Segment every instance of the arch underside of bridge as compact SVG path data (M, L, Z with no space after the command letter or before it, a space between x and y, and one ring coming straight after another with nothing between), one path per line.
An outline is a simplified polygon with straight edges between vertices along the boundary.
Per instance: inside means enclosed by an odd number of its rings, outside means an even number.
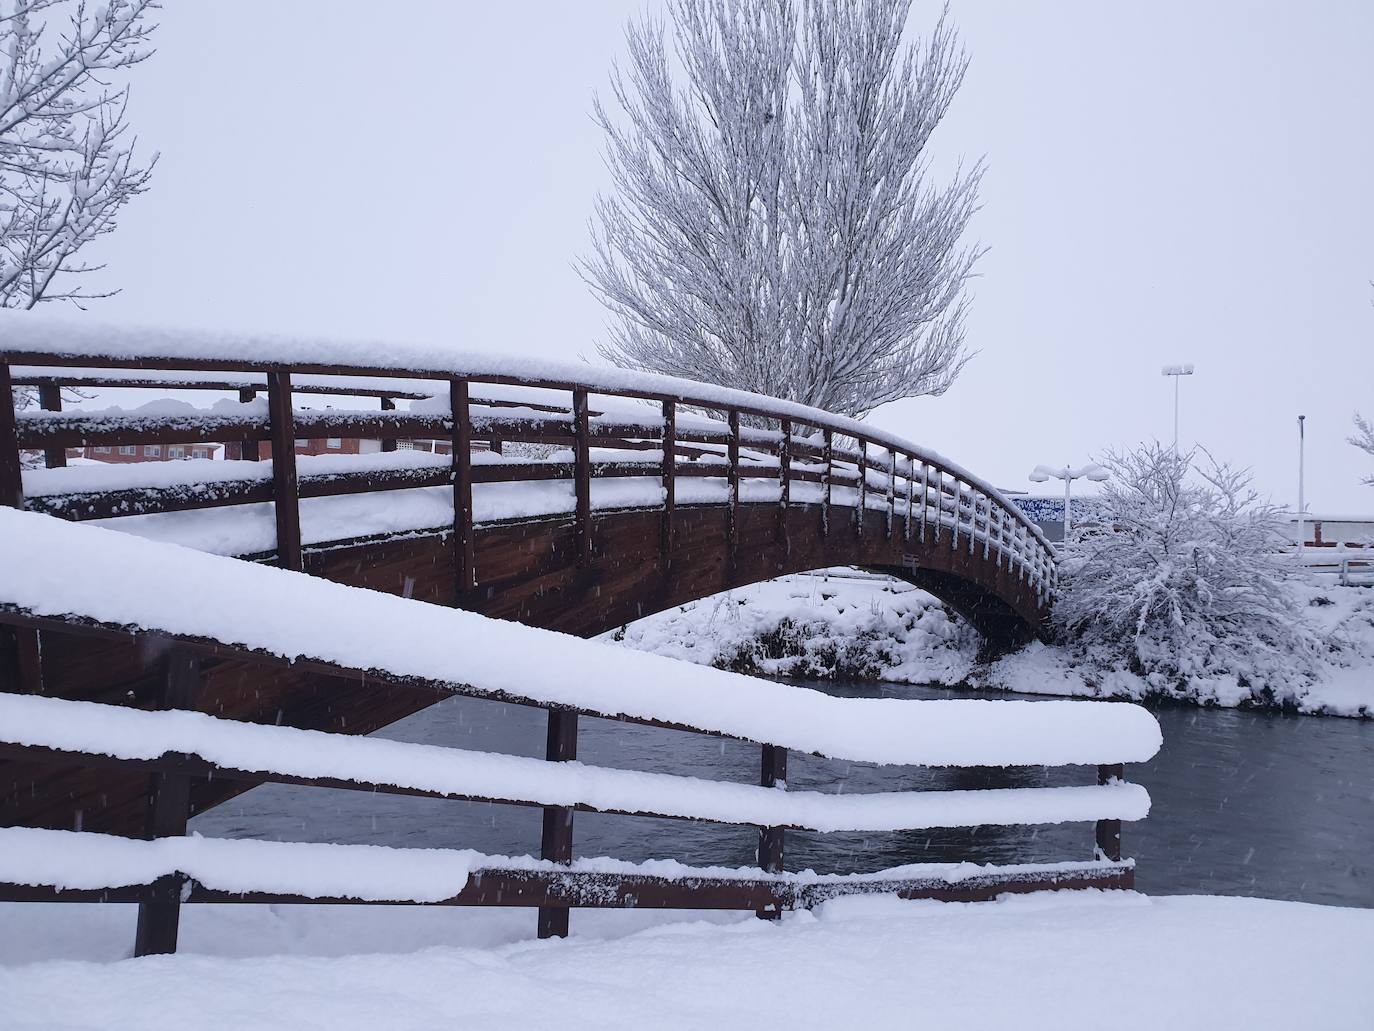
M1025 642L1040 626L1046 607L1030 583L992 553L961 538L956 545L947 526L937 541L932 527L907 531L902 517L869 509L860 533L853 508L831 508L828 534L820 505L745 504L738 507L738 525L732 535L728 506L682 506L673 514L671 546L665 546L665 517L661 509L595 512L589 548L581 548L574 520L564 515L477 526L474 543L476 587L459 594L451 534L438 532L314 547L305 556L305 571L339 582L463 608L577 636L594 636L651 613L775 576L838 565L852 565L892 574L931 592L974 624L993 648ZM432 688L360 683L287 667L277 668L211 659L205 662L199 708L220 717L355 734L371 732L442 700ZM149 799L147 775L41 764L0 760L0 824L139 834ZM41 631L43 692L63 698L153 706L160 686L160 657L126 639L94 640L47 629ZM192 787L192 804L198 813L247 789L252 784L198 781Z

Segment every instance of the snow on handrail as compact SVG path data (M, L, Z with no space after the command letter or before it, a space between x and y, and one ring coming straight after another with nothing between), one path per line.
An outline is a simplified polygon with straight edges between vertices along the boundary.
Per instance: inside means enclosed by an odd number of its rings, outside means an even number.
M1149 809L1149 796L1140 785L1120 783L1090 786L894 792L840 795L806 791L783 791L746 784L588 766L574 762L553 764L540 759L239 722L188 711L149 712L97 703L0 694L0 743L133 760L155 760L170 752L197 756L221 770L392 786L454 796L555 806L582 806L596 810L821 831L885 831L928 828L1144 819Z
M914 456L939 466L1008 509L1052 555L1054 550L1044 533L991 484L935 452L860 421L790 401L684 379L624 369L455 350L449 347L364 340L289 338L255 334L110 325L28 312L0 312L0 360L22 365L105 363L120 367L239 372L287 369L309 375L367 376L392 374L410 378L456 377L536 387L580 388L596 393L665 400L714 408L725 408L822 427Z
M445 608L282 570L220 557L18 510L0 510L0 606L37 617L85 620L180 638L211 640L291 660L308 659L349 670L374 670L387 677L465 686L469 691L601 714L659 721L806 752L860 761L938 766L1099 765L1146 761L1162 743L1158 723L1144 708L1119 702L845 699Z

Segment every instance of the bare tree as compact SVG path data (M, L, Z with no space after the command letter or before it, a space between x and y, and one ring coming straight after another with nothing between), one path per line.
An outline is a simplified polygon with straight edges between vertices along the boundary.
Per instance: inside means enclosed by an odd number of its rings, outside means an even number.
M644 20L628 28L629 65L611 76L618 118L598 100L594 112L605 133L615 195L598 199L593 254L582 262L583 274L612 314L611 338L601 349L615 363L764 392L858 417L893 399L944 393L966 361L963 291L979 252L959 243L976 208L981 161L940 187L929 182L926 146L962 82L968 60L944 16L924 45L902 42L911 0L667 0L674 31L671 51L662 24Z
M102 268L81 260L81 248L115 229L121 208L146 189L155 155L146 165L135 161L133 140L126 140L128 85L114 85L113 78L150 55L149 40L155 26L147 18L159 5L152 0L113 0L91 7L81 0L0 0L0 307L28 309L43 301L81 302L111 295L113 290L87 290L79 278Z
M1348 438L1348 442L1369 455L1374 456L1374 423L1367 420L1360 414L1356 413L1353 419L1357 432ZM1374 474L1363 478L1362 483L1374 487Z

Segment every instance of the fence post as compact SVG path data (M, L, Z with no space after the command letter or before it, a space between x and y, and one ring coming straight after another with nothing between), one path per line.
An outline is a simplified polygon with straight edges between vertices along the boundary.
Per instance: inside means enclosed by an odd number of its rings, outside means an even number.
M911 538L912 530L913 506L913 497L915 461L914 456L908 454L905 478L906 484L906 511L904 525L904 538L908 543Z
M455 571L455 605L460 605L467 591L475 587L475 544L474 540L471 462L471 422L469 404L469 388L467 379L455 378L450 380L451 426L451 466L450 477L453 488Z
M779 567L785 569L787 557L790 553L790 542L788 534L788 508L790 500L791 454L790 446L791 442L792 424L789 419L780 419L781 436L779 448L779 501L778 538L781 548Z
M397 441L393 438L385 438L381 440L380 450L383 452L393 452L397 450ZM388 397L382 397L380 400L380 408L382 412L394 411L396 407L395 399Z
M541 859L567 865L572 862L574 808L549 805L543 809ZM549 709L546 747L546 761L563 762L575 760L577 752L577 712L561 709ZM542 939L552 937L566 937L569 930L570 906L540 906L538 912L538 937Z
M1095 827L1096 850L1099 858L1120 862L1122 856L1121 841L1121 820L1098 820ZM1098 765L1098 784L1103 785L1115 780L1124 779L1124 764Z
M0 506L23 509L22 467L18 442L17 417L13 397L13 387L10 367L7 361L0 360Z
M289 371L267 373L267 384L272 467L277 536L278 564L285 568L300 571L303 567L300 531L298 487L297 479L291 381Z
M676 405L674 401L664 400L662 404L663 425L661 474L664 497L661 542L662 563L665 573L671 560L675 508L676 436L675 423Z
M758 858L760 868L769 873L781 873L783 869L785 830L781 827L762 827L760 831ZM787 772L787 748L766 744L761 749L761 775L760 784L764 787L785 789ZM758 918L775 920L781 918L781 910L775 906L756 911Z
M729 436L727 444L728 475L728 539L731 579L737 574L738 566L739 511L740 499L740 418L738 410L730 409L727 417Z
M822 432L823 444L822 465L823 490L822 503L822 537L828 537L830 528L830 514L832 498L833 468L833 432L827 428L823 428Z
M39 386L39 403L42 410L60 412L62 408L61 387L55 384ZM62 447L45 449L45 464L47 468L61 468L67 466L66 447Z
M244 440L239 442L240 446L240 456L241 460L257 461L261 459L259 440ZM257 389L251 386L239 388L239 402L243 404L250 404L257 398ZM226 445L226 458L227 456L227 443Z
M588 407L588 392L584 387L573 390L575 505L575 527L577 542L577 564L580 569L585 569L589 566L592 552L591 526L589 416Z
M179 873L158 878L153 885L155 899L139 903L134 952L135 957L176 952L181 892L186 879ZM185 835L190 813L190 778L183 773L159 772L153 774L145 837L152 839ZM199 685L199 658L187 649L174 647L167 653L161 700L163 709L190 709L194 704Z
M861 542L863 538L866 518L867 472L867 453L868 445L866 441L860 438L856 438L858 453L857 463L858 479L858 502L855 512L857 535Z

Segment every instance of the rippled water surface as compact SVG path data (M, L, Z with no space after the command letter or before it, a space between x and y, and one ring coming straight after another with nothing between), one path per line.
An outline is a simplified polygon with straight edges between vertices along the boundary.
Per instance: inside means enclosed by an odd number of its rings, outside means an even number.
M1374 908L1374 722L1179 708L1158 711L1165 745L1153 762L1127 769L1128 777L1148 786L1155 804L1148 820L1124 827L1124 851L1138 860L1137 885L1143 892L1251 895ZM256 789L192 821L206 835L477 849L492 854L538 854L541 813L536 809L272 785ZM842 872L874 870L905 863L965 859L996 862L1091 858L1092 826L1064 826L859 834L788 833L787 868ZM586 763L754 783L760 771L757 746L583 717L580 725L579 758ZM639 859L668 857L696 864L748 865L755 861L757 831L710 824L578 813L574 824L577 855ZM1092 769L971 771L884 767L792 755L789 766L789 787L836 792L1090 783ZM546 721L541 711L471 699L453 699L394 725L382 737L541 757ZM961 692L943 689L824 682L805 685L828 693L859 697L959 697Z

